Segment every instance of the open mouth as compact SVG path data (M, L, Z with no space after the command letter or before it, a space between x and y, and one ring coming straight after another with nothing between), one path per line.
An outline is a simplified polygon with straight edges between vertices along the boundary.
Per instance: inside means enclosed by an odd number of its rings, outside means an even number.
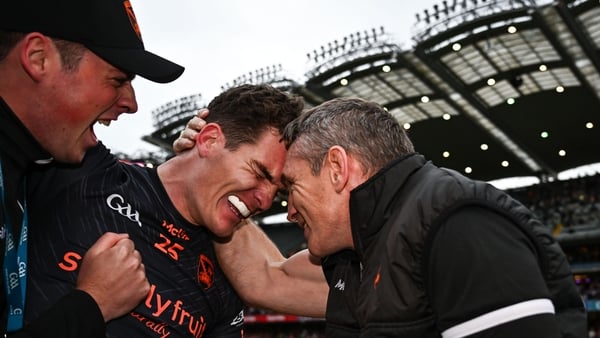
M105 126L110 126L111 122L111 120L99 120L97 121L100 125L101 124Z
M234 195L231 195L227 198L229 202L233 207L233 210L237 213L240 218L246 218L250 215L250 211L247 207L238 197Z

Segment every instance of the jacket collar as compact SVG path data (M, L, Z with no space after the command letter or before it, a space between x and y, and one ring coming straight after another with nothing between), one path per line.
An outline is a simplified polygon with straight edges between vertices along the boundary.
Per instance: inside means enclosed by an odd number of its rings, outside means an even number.
M374 239L381 228L387 221L394 210L392 208L394 199L398 192L414 172L420 168L426 163L426 159L421 155L414 153L400 158L391 162L386 166L365 182L353 190L350 197L350 212L352 233L355 249L362 258L364 248Z
M8 105L4 101L0 96L0 157L3 161L9 161L14 168L21 172L25 172L28 167L34 163L46 163L52 160L51 155L46 151L42 147L36 140L26 127L22 123Z

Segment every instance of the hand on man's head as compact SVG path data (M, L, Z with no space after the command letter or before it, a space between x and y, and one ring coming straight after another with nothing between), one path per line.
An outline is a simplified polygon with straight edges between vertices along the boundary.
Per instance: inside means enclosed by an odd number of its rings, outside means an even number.
M207 123L204 119L208 116L209 112L207 109L200 109L197 114L191 118L186 125L186 128L181 132L179 137L173 142L173 149L175 154L179 154L188 149L192 148L195 144L195 138L198 133Z

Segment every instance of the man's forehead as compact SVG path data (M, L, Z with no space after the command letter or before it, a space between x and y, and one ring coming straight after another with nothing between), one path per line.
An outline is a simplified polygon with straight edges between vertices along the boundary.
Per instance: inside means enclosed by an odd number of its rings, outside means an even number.
M297 178L297 172L305 167L308 168L308 161L304 159L299 156L293 155L290 156L290 152L288 152L283 169L282 176L282 180L293 181Z

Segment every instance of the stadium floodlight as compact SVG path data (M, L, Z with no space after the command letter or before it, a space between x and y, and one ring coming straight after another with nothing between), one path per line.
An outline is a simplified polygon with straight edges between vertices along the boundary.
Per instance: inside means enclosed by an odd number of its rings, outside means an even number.
M206 106L202 99L201 94L195 94L190 96L180 98L169 102L152 111L151 114L153 118L153 124L156 129L161 129L181 120L187 121L194 112Z
M225 91L229 88L244 84L268 84L276 88L286 91L298 87L298 84L285 75L282 64L272 64L241 75L234 79L231 83L229 82L222 86L221 85L221 90ZM307 54L308 57L311 54Z

